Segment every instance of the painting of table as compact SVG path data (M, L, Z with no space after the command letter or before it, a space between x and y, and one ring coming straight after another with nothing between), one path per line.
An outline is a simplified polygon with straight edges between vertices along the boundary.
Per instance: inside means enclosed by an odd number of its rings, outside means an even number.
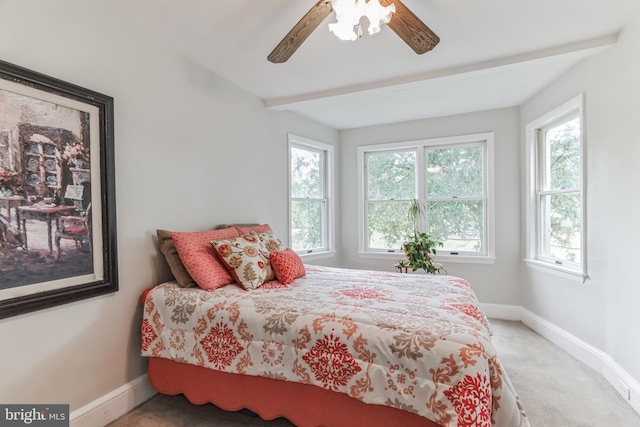
M47 222L48 244L49 254L52 254L53 250L52 239L52 221L56 219L56 227L58 227L58 221L60 217L72 214L76 211L76 206L55 206L45 207L21 206L17 208L17 214L18 222L24 231L24 245L27 250L28 248L28 231L26 227L26 220L38 220Z
M7 218L10 223L12 219L11 213L11 209L15 209L23 204L26 198L19 196L13 196L11 197L0 197L0 207L4 207L7 211Z

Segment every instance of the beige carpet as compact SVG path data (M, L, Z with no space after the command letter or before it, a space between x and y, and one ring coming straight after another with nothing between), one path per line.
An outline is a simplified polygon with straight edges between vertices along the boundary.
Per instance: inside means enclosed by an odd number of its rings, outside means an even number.
M533 427L640 427L640 414L636 413L632 408L603 377L521 323L491 320L494 335L493 340L500 358L518 394Z
M527 413L532 427L640 427L640 417L601 376L519 322L491 320L495 343L501 360L518 393ZM131 426L154 427L234 427L239 426L292 427L291 423L283 419L265 421L241 412L225 412L212 405L192 405L182 396L169 396L157 395L133 411L110 424L109 427L127 427Z

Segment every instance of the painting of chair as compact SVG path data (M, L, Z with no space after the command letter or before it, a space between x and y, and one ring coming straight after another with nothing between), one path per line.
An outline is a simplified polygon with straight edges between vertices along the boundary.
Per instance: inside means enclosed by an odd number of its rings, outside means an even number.
M91 203L89 203L85 212L77 216L64 216L60 218L59 227L55 234L55 243L57 250L57 260L59 260L61 256L61 252L60 243L61 239L66 239L75 241L77 247L79 244L82 247L88 246L89 251L91 251Z

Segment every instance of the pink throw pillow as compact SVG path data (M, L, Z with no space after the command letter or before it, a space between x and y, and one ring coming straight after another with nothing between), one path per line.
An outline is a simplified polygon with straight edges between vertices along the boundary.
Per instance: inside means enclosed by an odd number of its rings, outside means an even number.
M178 254L188 273L198 285L201 289L213 290L234 282L233 278L216 256L214 250L209 242L213 240L226 239L238 237L238 231L232 227L220 230L213 230L201 232L172 232L171 234Z
M295 279L306 275L306 271L302 260L298 254L290 248L287 248L283 251L270 253L270 261L275 274L278 281L284 284L289 284Z

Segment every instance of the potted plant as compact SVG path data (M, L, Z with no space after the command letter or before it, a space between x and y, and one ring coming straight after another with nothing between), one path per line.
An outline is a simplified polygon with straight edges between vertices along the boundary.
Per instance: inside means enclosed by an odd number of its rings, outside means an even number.
M442 241L435 240L428 234L419 230L420 219L425 216L425 207L414 197L408 211L408 215L414 226L413 232L408 237L406 242L404 242L402 247L406 257L406 263L415 271L419 269L423 269L429 273L434 273L440 268L435 266L431 255L436 255L436 246L443 247Z

